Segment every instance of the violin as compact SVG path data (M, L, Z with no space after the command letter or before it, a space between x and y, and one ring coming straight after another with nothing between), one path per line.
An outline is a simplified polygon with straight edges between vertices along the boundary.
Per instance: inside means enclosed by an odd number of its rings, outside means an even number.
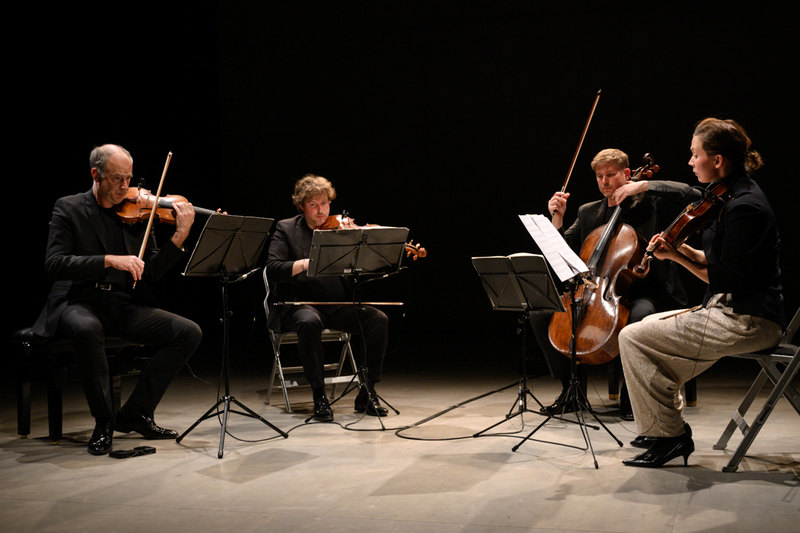
M662 238L675 249L684 244L688 238L705 230L720 216L722 210L730 199L731 195L724 180L720 180L706 188L701 199L688 205L662 233ZM649 271L650 263L658 244L651 244L647 248L640 264L633 269L636 276L645 277Z
M151 194L150 190L137 187L128 189L124 200L115 206L115 211L124 223L130 224L148 221L155 205L156 196ZM165 195L158 198L154 216L159 222L171 225L176 225L176 216L173 207L174 202L189 202L185 197L178 195ZM192 206L196 214L211 215L217 212L200 207Z
M348 228L344 228L342 221L350 218L346 211L340 215L330 215L324 223L316 229L321 230L356 229L363 227L372 227L379 226L376 224L367 224L363 226L352 224ZM427 256L427 252L425 248L411 241L405 244L406 257L411 257L415 262L419 258L423 258Z
M632 273L632 269L642 258L646 242L631 225L619 222L622 210L619 204L614 209L609 222L593 230L584 241L579 255L590 269L582 284L576 290L575 298L578 303L577 324L575 331L575 355L580 362L586 364L600 364L608 362L618 356L618 333L627 323L630 313L626 300L629 287L638 277ZM562 297L562 303L567 311L554 313L551 319L548 334L553 347L569 358L572 354L572 295L566 292ZM649 153L644 158L644 165L635 170L630 180L637 181L643 176L650 177L660 170Z

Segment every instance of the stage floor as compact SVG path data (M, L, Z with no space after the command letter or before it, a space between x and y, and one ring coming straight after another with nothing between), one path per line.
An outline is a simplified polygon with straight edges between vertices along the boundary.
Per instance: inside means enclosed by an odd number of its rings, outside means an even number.
M221 460L218 456L221 423L216 417L202 422L181 441L148 441L116 433L114 449L128 449L145 444L158 448L154 455L121 459L90 456L85 450L93 425L78 385L67 388L64 404L64 438L57 446L47 441L45 390L34 388L33 427L29 439L18 438L13 393L6 386L0 416L0 522L4 531L316 531L427 532L498 531L663 532L796 530L800 513L800 420L785 400L781 401L735 474L721 471L741 437L735 435L727 451L712 448L756 372L754 368L719 365L698 380L698 405L686 409L686 420L692 425L696 449L685 468L679 458L660 470L626 467L620 462L638 452L627 443L636 436L635 423L618 420L602 373L590 376L588 398L608 429L588 429L590 451L577 424L550 420L516 451L511 449L546 418L532 412L503 421L515 404L519 376L512 372L486 372L474 366L455 370L389 371L378 389L379 394L400 412L382 419L360 418L352 409L353 393L334 405L335 423L306 423L308 391L293 393L298 413L285 412L280 394L274 395L272 405L265 405L266 372L237 369L231 378L231 394L289 435L285 439L257 419L231 414ZM157 423L183 432L217 401L219 381L215 369L182 373L172 385L157 412ZM560 386L550 377L536 377L529 382L534 397L546 404L554 400ZM478 438L472 435L499 421L503 423Z

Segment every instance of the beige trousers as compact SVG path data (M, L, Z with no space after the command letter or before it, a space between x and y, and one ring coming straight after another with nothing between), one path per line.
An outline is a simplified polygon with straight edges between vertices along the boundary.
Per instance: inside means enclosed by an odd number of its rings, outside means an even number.
M730 294L717 294L712 297L705 308L678 314L674 311L654 314L639 322L627 326L619 333L619 345L624 374L639 434L653 437L678 436L684 433L682 413L683 401L680 389L683 384L703 372L724 356L766 349L778 343L782 335L781 327L772 321L755 316L735 314L729 305Z

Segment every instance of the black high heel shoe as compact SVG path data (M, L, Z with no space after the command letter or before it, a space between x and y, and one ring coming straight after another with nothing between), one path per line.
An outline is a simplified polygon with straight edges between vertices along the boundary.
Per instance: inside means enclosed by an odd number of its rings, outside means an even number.
M688 466L688 457L695 449L693 441L689 435L685 434L678 437L664 437L660 438L645 452L631 459L623 460L623 464L628 466L649 467L654 468L663 466L671 460L677 457L682 456L684 460L684 466Z
M648 449L656 442L664 437L638 436L630 442L631 446L635 447ZM691 428L688 423L684 423L685 434L689 437L693 436Z

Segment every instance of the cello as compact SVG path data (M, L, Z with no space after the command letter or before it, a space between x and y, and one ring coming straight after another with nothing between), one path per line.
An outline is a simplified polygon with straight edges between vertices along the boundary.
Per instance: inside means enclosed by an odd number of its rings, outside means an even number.
M622 209L619 205L614 207L610 222L593 230L581 245L580 257L587 265L589 269L574 294L578 309L576 314L578 323L575 329L575 355L580 362L586 364L600 364L608 362L619 355L617 335L627 323L630 312L626 302L627 289L639 276L632 271L643 258L646 242L633 227L620 221ZM562 303L567 311L553 313L548 332L549 339L554 348L568 357L572 356L572 295L569 291L562 296ZM635 170L630 180L635 181L645 176L649 178L659 170L650 154L645 154L643 166Z

